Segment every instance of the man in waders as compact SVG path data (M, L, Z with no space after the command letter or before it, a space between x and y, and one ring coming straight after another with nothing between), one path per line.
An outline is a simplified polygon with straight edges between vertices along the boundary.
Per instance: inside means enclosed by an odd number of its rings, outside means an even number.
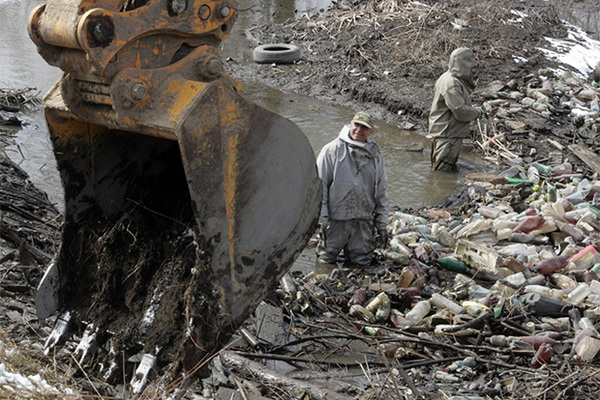
M374 118L365 112L358 112L353 118L350 125L344 126L336 139L324 146L317 158L318 174L323 183L323 192L320 219L320 240L317 248L318 262L329 264L335 263L337 257L344 249L344 256L353 266L367 266L371 263L374 249L387 243L388 206L387 191L388 183L382 155L377 145L371 137L375 132Z
M457 48L450 56L448 70L439 77L435 85L434 96L429 118L429 135L433 140L432 144L431 163L434 170L438 170L452 172L457 170L456 164L459 156L463 138L468 136L470 122L480 117L483 113L481 108L472 106L470 97L474 87L471 73L473 62L473 52L467 48Z

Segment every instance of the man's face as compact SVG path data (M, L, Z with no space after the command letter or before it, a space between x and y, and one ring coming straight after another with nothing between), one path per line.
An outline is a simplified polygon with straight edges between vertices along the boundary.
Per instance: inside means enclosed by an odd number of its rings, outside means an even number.
M374 130L367 127L361 124L356 123L352 121L350 129L350 135L353 140L362 142L366 142L369 137L374 133Z

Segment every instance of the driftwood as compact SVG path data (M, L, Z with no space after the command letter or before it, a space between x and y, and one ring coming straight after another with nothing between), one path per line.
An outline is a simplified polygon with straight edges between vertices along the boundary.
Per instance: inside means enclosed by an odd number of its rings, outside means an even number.
M260 383L276 391L281 391L290 394L292 398L302 398L306 395L309 395L311 399L324 399L338 400L347 399L348 396L337 393L309 383L289 378L280 373L272 370L259 363L249 360L235 353L227 351L220 352L220 359L223 365L234 373L252 381Z
M4 155L0 153L0 238L6 242L18 252L20 262L25 265L31 265L35 263L39 265L44 265L48 263L56 245L56 234L60 225L60 215L55 206L51 204L46 194L38 189L29 181L26 172Z
M579 158L587 165L596 173L600 173L600 157L597 155L590 149L586 146L580 143L576 143L578 144L573 144L568 146L569 150L575 154Z

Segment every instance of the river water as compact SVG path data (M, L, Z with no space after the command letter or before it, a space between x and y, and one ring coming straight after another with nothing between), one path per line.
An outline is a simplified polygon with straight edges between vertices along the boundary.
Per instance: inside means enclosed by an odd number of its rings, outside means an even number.
M430 171L428 141L418 133L400 130L397 126L378 121L379 131L375 137L382 150L390 183L389 197L391 205L416 208L433 204L463 184L466 173L479 169L484 164L474 155L465 152L461 157L461 174L450 174ZM27 32L27 19L30 12L42 0L0 0L0 62L0 88L17 89L35 87L42 96L60 77L62 71L48 65L39 55ZM355 110L312 98L286 93L252 82L243 82L246 94L252 101L293 121L303 130L316 153L328 142L335 138L342 126L350 120ZM28 173L36 186L47 192L51 200L62 209L62 190L41 110L28 113L24 116L25 126L16 133L15 144L5 149L6 153ZM246 28L259 24L276 23L310 14L321 12L331 4L331 0L240 0L238 20L230 36L223 44L223 57L233 57L239 62L251 62L252 47L243 33ZM407 148L426 149L423 151L408 151Z

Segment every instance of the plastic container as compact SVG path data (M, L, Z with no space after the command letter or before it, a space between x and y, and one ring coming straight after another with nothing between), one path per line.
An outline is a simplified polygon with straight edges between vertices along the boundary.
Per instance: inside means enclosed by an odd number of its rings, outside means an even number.
M466 273L469 271L469 267L463 262L450 257L443 258L438 258L436 261L438 265L445 269L449 271L461 273Z
M525 304L529 309L540 316L555 316L555 317L568 315L569 311L572 307L559 300L546 296L541 295L538 293L527 293L518 299Z
M431 308L431 304L428 300L424 300L417 303L405 316L406 319L416 325L430 312Z
M574 269L578 270L589 269L596 263L600 261L600 255L594 246L588 245L578 253L569 258L568 262L570 262L569 269Z
M539 273L543 275L549 275L565 267L568 261L567 257L563 256L556 256L541 261L534 267L534 271Z
M384 302L390 303L390 300L388 296L385 292L381 292L376 296L368 302L365 308L373 313L375 313L381 304L386 303Z
M567 223L557 220L555 222L560 231L565 234L571 237L578 243L582 242L585 238L585 237L581 231L572 224L571 223Z
M566 296L565 302L573 305L577 305L581 303L591 292L590 286L585 283L581 283Z
M352 305L349 311L349 315L352 316L359 317L366 321L367 322L371 323L375 323L376 322L376 318L374 314L370 311L364 307L357 304L353 305Z
M539 173L543 174L547 176L551 176L552 174L552 168L550 167L537 162L533 162L532 165L534 167L539 171Z
M449 310L452 314L460 314L465 312L465 309L461 306L448 298L438 293L433 293L429 302L440 309L445 309Z
M361 306L365 304L367 296L367 289L363 287L356 289L351 298L347 303L348 307L352 307L351 306L356 304Z
M554 353L554 346L547 343L543 343L539 348L535 354L531 362L531 367L535 368L539 368L551 358Z
M527 233L536 229L542 225L545 221L544 217L537 215L528 217L522 221L514 228L514 232Z
M376 320L379 322L383 322L387 321L391 311L391 304L388 298L387 301L384 301L380 304L375 313Z
M566 275L558 273L553 273L551 277L554 283L559 289L566 290L571 290L576 288L578 284L576 280L573 279Z

